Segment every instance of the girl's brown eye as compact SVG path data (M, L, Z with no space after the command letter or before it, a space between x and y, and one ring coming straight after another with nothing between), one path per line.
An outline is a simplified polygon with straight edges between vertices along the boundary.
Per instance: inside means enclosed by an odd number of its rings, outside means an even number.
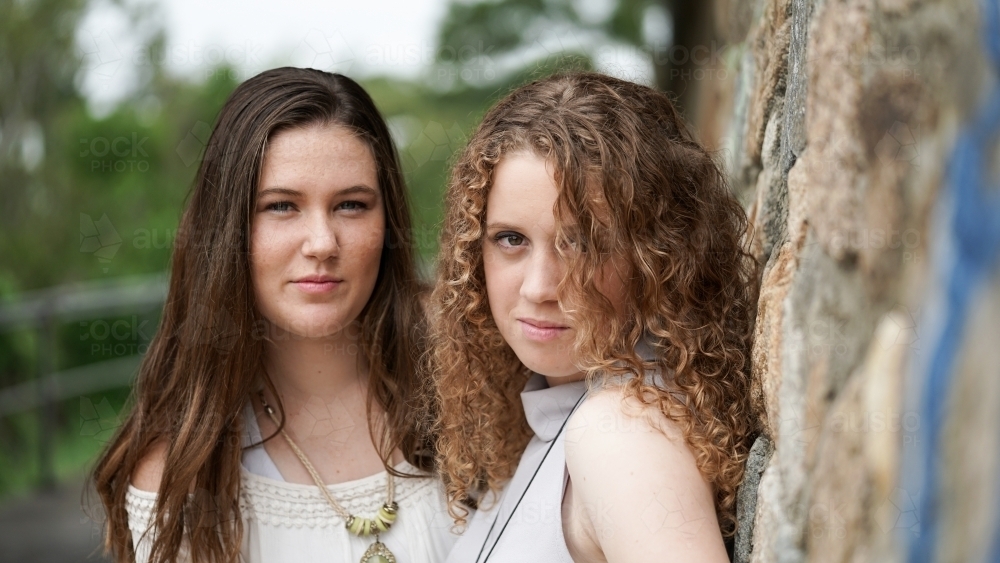
M508 232L502 232L497 234L494 238L497 243L498 244L503 247L512 247L521 246L524 242L524 237L516 233Z

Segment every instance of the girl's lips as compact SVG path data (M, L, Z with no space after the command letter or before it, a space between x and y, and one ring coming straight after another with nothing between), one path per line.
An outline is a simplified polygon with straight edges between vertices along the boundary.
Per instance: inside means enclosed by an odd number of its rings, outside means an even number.
M337 288L343 282L330 280L331 281L298 281L294 283L297 288L305 293L314 294L319 294L331 292Z
M540 342L550 341L559 337L570 328L566 327L545 327L537 326L525 320L517 319L522 329L522 334L529 340Z

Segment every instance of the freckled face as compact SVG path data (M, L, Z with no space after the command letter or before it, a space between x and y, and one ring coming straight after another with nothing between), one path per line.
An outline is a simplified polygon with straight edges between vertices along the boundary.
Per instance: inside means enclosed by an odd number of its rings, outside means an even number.
M322 338L336 334L357 318L370 298L378 275L385 230L383 200L378 184L375 162L368 145L347 129L334 125L311 125L278 132L268 142L262 170L251 234L251 267L257 304L263 316L280 329L301 337Z
M501 335L526 367L547 377L573 379L581 376L573 345L575 335L572 323L560 306L556 289L566 273L565 261L558 255L555 242L556 224L553 210L558 194L552 167L547 161L531 153L520 152L505 156L495 168L493 183L487 199L486 234L483 244L484 269L490 309ZM620 313L624 305L624 290L620 277L614 274L610 260L606 271L600 275L600 290Z

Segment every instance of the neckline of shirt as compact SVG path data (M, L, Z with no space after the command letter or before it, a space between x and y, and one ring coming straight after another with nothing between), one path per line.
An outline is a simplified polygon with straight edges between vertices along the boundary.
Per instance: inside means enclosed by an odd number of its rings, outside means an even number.
M588 392L588 386L585 380L570 382L554 386L549 386L545 377L533 371L521 394L522 403L527 421L535 435L544 442L549 442L554 438L562 424L570 414L581 396ZM642 339L636 347L636 352L644 361L652 361L656 358L648 339ZM659 374L653 370L644 375L648 384L662 385Z
M332 493L348 496L373 488L384 490L384 483L387 479L388 472L384 470L377 473L348 481L330 484L326 484L326 488ZM269 489L281 489L288 492L314 494L319 498L319 488L314 484L299 484L270 478L253 473L241 465L240 470L241 476L247 484L258 484ZM414 474L425 477L431 476L404 460L392 467L397 471L404 474ZM147 498L155 498L157 493L139 489L129 483L128 490L137 496ZM396 478L397 498L401 489L406 488L406 484L418 479L404 478Z

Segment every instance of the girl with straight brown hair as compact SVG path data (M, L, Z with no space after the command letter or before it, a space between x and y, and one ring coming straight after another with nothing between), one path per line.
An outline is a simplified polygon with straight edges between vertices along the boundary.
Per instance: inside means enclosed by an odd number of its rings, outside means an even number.
M434 562L443 560L454 541L440 481L430 475L433 443L414 400L421 385L426 323L420 305L408 201L397 154L385 123L369 96L357 83L343 76L310 69L281 68L264 72L239 85L221 110L180 223L181 239L173 252L169 290L160 326L139 369L130 413L96 467L93 479L107 513L106 547L117 561L276 562Z
M431 352L439 417L438 457L455 521L469 526L448 559L454 563L588 561L727 562L724 537L735 532L735 498L755 429L750 400L750 351L757 292L757 263L747 251L747 219L714 159L687 129L668 97L647 87L597 74L557 75L519 88L488 111L454 168L448 192L433 308ZM479 510L471 517L467 507L478 504Z

